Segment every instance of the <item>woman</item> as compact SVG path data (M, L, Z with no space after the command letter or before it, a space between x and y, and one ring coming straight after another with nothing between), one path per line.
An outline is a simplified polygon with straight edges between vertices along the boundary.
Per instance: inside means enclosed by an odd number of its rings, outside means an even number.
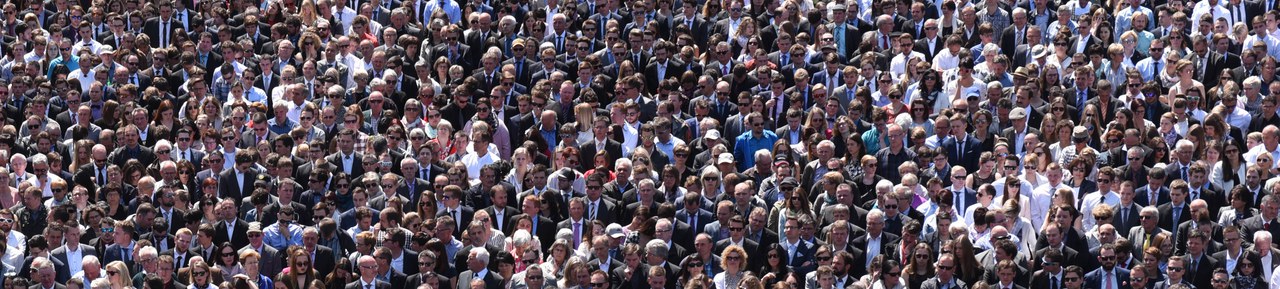
M1223 226L1232 225L1237 225L1237 222L1251 217L1258 214L1258 210L1253 207L1252 203L1253 197L1253 193L1243 186L1235 186L1230 193L1230 206L1221 210L1218 217L1218 223Z
M1231 278L1232 288L1241 289L1259 289L1270 288L1267 284L1267 277L1262 276L1263 269L1259 268L1262 263L1260 258L1250 251L1245 251L1237 260L1234 272L1231 272Z
M747 252L741 247L734 245L730 245L723 250L720 256L721 267L724 271L716 274L713 279L716 289L738 289L741 281L745 275L745 271L748 257Z
M131 274L127 264L122 261L114 261L106 265L107 276L112 289L130 289L134 288L132 281Z
M902 270L900 263L894 259L886 259L881 266L880 277L872 285L871 289L901 289L905 288L905 282L901 276Z
M160 102L159 107L152 113L151 126L162 126L168 128L176 128L179 122L175 117L176 113L173 101L168 99L165 99ZM173 139L176 135L177 129L171 129L172 133L168 136L157 136L167 139Z
M754 273L761 275L761 280L767 288L773 288L774 284L785 281L792 273L790 268L787 264L786 259L789 251L780 244L771 244L766 250L766 260L763 267Z
M957 272L955 277L966 282L964 283L973 284L970 282L977 282L980 277L982 270L976 258L974 247L967 234L960 234L951 242L953 255L956 257Z
M1245 150L1242 149L1242 145L1237 141L1228 141L1222 142L1211 140L1208 144L1221 143L1222 160L1217 162L1213 165L1210 179L1218 187L1225 188L1229 185L1231 187L1235 187L1235 184L1243 183L1243 177L1245 176L1244 161L1242 154Z
M796 188L790 192L790 196L782 201L776 204L769 215L768 228L775 228L776 232L785 232L785 227L786 221L794 218L798 218L803 214L812 214L812 210L810 200L806 191L802 188Z
M1166 263L1161 260L1165 260L1163 254L1159 248L1155 246L1152 246L1143 251L1143 258L1142 256L1143 266L1147 269L1146 276L1150 279L1150 282L1157 282L1165 279L1164 275ZM1152 244L1156 244L1156 239L1152 239ZM1159 240L1163 240L1163 238L1158 238Z
M525 187L525 174L532 169L534 164L531 156L529 152L526 148L520 147L515 149L511 157L513 167L505 178L506 181L514 186L516 192L523 192Z
M254 250L246 250L238 255L241 267L245 276L249 276L254 284L255 284L260 288L269 288L273 283L269 277L260 273L261 255ZM336 268L346 268L340 266ZM340 269L335 268L335 272ZM344 260L348 258L339 258Z
M933 265L934 261L932 250L928 243L922 242L916 244L912 250L913 254L908 263L902 272L903 278L907 279L908 288L921 288L921 284L933 276L935 269Z
M909 88L907 93L906 98L914 103L917 100L922 100L925 106L934 109L931 111L937 111L938 106L943 104L937 103L942 93L942 85L940 72L930 69L923 69L921 73L921 81L914 84Z
M215 262L215 266L222 272L223 280L232 280L233 276L244 273L244 271L238 259L239 255L231 244L230 242L224 242L218 246L218 258Z
M118 185L108 184L103 191L106 199L105 203L99 203L99 205L105 208L107 215L117 220L123 220L129 215L122 196L121 187Z
M211 280L211 274L214 274L207 262L196 262L192 263L188 272L188 280L192 283L187 286L187 289L217 289L218 287Z
M551 246L545 260L541 265L541 268L546 272L555 272L557 279L566 279L566 264L572 255L572 250L567 239L557 239Z
M558 288L564 288L568 289L577 288L590 288L590 274L587 263L578 258L571 258L563 271L557 273L563 273L563 277L559 279Z
M745 63L755 56L756 47L751 47L750 41L758 34L758 29L756 23L750 18L745 18L739 24L735 35L730 35L728 40L731 45L731 51L737 54L739 59L738 62Z
M1176 83L1175 81L1169 88L1168 95L1187 94L1190 90L1195 89L1204 90L1204 85L1200 81L1195 79L1194 72L1196 68L1192 62L1184 59L1179 61L1173 66L1176 67L1177 75ZM1174 37L1181 38L1181 36L1172 36Z
M285 265L290 265L286 268L274 280L283 281L287 289L303 289L305 285L318 278L316 270L312 269L311 254L300 248L297 248L291 253ZM211 288L201 288L193 287L187 289L213 289ZM207 269L207 265L204 265Z
M977 172L973 172L968 175L966 181L967 187L971 188L976 187L982 184L991 184L996 180L998 175L995 169L997 166L998 161L993 153L989 152L984 152L979 155L979 168Z

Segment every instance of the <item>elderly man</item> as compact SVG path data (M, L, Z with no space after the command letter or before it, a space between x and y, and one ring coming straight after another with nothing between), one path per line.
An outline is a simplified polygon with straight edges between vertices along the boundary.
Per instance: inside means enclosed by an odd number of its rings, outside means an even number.
M457 278L457 284L471 284L472 280L483 280L485 289L502 289L503 278L495 272L488 270L490 259L490 254L487 249L480 247L474 247L468 252L468 256L466 264L467 270L459 274Z
M359 258L358 261L357 268L359 272L359 280L346 284L346 289L389 289L391 285L385 281L377 280L377 273L378 267L377 260L372 256L365 255Z

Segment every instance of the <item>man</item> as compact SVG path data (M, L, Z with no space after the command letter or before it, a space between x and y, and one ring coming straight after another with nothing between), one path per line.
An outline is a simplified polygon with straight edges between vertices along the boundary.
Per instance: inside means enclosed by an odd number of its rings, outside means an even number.
M962 288L967 288L966 283L962 280L955 278L956 263L954 254L949 253L944 253L935 264L935 276L925 281L920 287L924 289L939 289Z
M1139 225L1139 212L1143 208L1134 202L1136 195L1133 182L1129 181L1124 181L1118 184L1120 200L1120 204L1113 209L1114 215L1112 219L1112 223L1116 228L1118 232L1128 232L1130 229ZM1104 170L1099 172L1097 179L1101 189L1103 181L1113 184L1121 180L1115 176L1114 170Z
M1143 258L1142 252L1147 248L1149 248L1152 244L1151 240L1157 235L1168 231L1157 226L1159 215L1159 210L1152 206L1148 206L1143 208L1139 215L1140 225L1130 229L1127 239L1131 241L1135 246L1134 255L1138 258Z
M735 142L733 155L735 160L739 160L737 164L738 171L745 171L754 166L754 151L761 149L769 150L779 137L772 131L764 130L765 119L758 111L747 115L747 120L751 126L751 131L736 137Z
M133 268L133 252L135 244L131 234L113 234L116 242L106 247L103 262L109 264L115 261L122 261ZM116 221L114 228L115 231L126 232L133 232L134 226L130 221Z
M88 256L98 256L97 251L93 247L80 242L81 232L77 221L70 221L62 226L65 243L51 252L51 257L68 265L67 269L60 273L69 277L78 273L83 265L82 261Z
M1062 252L1055 248L1047 248L1045 254L1041 257L1040 262L1041 269L1036 271L1031 278L1030 286L1037 288L1060 288L1063 282L1064 268L1062 263L1063 259Z
M1228 226L1222 230L1224 250L1211 254L1214 259L1222 261L1224 269L1235 271L1246 261L1244 260L1249 259L1250 265L1254 268L1253 270L1258 271L1262 270L1260 260L1254 260L1254 256L1245 254L1242 244L1244 242L1238 228L1234 226Z
M1185 270L1189 275L1184 277L1186 282L1190 283L1198 288L1211 288L1212 270L1220 265L1219 261L1206 253L1206 245L1212 241L1209 236L1198 230L1192 232L1187 240L1187 254L1181 257L1186 261Z
M1084 279L1085 283L1088 288L1130 288L1129 281L1129 269L1115 267L1117 258L1115 247L1113 244L1103 244L1099 251L1099 255L1097 256L1098 262L1103 266L1085 275Z
M391 285L388 282L376 279L377 271L378 267L376 259L372 256L367 255L359 258L357 266L359 273L359 277L357 281L346 284L346 289L389 289Z
M236 213L235 202L231 199L224 199L218 203L216 210L217 210L221 219L217 226L218 231L214 236L215 243L220 244L226 242L230 242L234 248L247 246L249 242L247 235L248 227L247 223L239 218Z
M248 229L246 234L249 240L249 245L241 248L238 252L241 253L252 251L258 253L261 257L259 260L259 266L260 270L263 275L274 276L282 270L281 260L283 258L279 250L271 246L265 246L263 229L261 223L253 222L248 225Z
M887 254L892 248L892 244L897 243L898 236L884 231L885 223L885 212L880 209L873 209L866 217L866 234L855 238L851 243L854 248L865 249L864 260L857 260L863 262L864 266L868 266L874 257L882 253ZM791 222L788 221L787 231L788 239L790 239Z
M65 285L55 282L56 272L54 264L51 260L46 257L36 257L31 264L31 278L34 284L30 285L28 289L66 289Z
M1167 275L1165 280L1158 282L1154 285L1154 289L1169 289L1171 285L1178 284L1193 285L1183 278L1185 273L1186 265L1184 256L1172 256L1168 258L1165 270ZM1211 267L1206 267L1208 271Z
M1183 222L1191 219L1191 215L1190 206L1187 206L1186 199L1188 190L1188 186L1186 182L1182 180L1174 180L1168 194L1171 200L1170 203L1163 204L1158 207L1161 217L1159 224L1162 229L1173 231ZM1173 235L1174 239L1178 240L1178 232L1174 231Z

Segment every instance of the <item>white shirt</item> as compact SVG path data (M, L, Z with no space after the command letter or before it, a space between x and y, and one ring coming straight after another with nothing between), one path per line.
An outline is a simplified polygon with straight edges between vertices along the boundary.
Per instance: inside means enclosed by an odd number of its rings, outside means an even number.
M68 273L72 274L76 274L80 273L83 269L83 263L84 251L79 249L79 244L77 240L75 244L69 244L65 246L66 250L67 261L69 270ZM74 248L75 250L71 249Z
M1260 144L1251 149L1244 154L1244 158L1247 164L1251 166L1256 163L1256 160L1258 156L1264 153L1268 153L1265 144ZM1275 162L1280 156L1280 145L1276 149L1269 152L1272 156L1273 168L1276 167Z
M462 158L462 162L467 166L469 180L478 181L481 167L496 162L498 158L492 151L481 156L476 153L468 153Z
M1103 194L1092 193L1085 196L1081 206L1082 208L1082 212L1092 212L1093 208L1100 204L1106 204L1115 210L1116 217L1119 217L1119 212L1117 207L1120 203L1120 196L1112 190ZM1085 231L1090 231L1096 224L1096 219L1090 214L1084 214L1084 218L1082 221Z

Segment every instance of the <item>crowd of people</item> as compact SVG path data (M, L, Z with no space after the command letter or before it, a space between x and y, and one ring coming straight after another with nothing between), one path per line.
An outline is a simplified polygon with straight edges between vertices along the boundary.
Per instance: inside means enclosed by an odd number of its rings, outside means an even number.
M1280 289L1280 222L1280 160L1279 0L537 0L7 0L0 2L0 234L0 277L4 289L773 289Z

